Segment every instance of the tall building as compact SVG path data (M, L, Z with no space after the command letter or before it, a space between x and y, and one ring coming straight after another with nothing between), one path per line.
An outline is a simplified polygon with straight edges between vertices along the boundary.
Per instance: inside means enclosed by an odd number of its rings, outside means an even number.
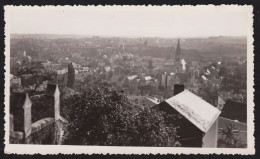
M175 60L176 64L180 64L181 48L180 50L180 41L178 38L177 48L176 49L175 56Z
M166 59L165 63L164 64L164 70L168 73L175 72L175 73L180 71L181 69L181 55L180 40L178 39L177 47L175 52L175 56L174 53L171 53L169 59Z

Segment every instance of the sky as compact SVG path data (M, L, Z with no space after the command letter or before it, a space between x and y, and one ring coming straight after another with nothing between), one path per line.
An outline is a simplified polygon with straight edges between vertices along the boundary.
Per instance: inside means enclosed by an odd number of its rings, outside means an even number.
M62 7L19 7L11 6L5 7L6 15L9 26L10 33L25 34L78 34L87 35L110 36L121 36L144 37L197 37L220 36L246 36L250 22L250 16L252 8L249 6L217 6L212 5L208 6L147 6L98 6L72 7L68 6Z

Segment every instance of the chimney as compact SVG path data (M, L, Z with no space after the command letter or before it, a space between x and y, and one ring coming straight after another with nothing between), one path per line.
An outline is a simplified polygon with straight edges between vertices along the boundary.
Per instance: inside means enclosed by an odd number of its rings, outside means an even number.
M184 85L176 84L174 86L174 96L184 91Z

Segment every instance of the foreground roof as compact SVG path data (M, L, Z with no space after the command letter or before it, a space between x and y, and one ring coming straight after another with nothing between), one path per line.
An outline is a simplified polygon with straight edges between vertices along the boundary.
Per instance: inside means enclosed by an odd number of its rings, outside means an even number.
M243 103L230 100L227 100L222 110L222 113L219 115L222 117L233 120L238 120L238 121L243 123L247 123L247 105Z
M202 99L198 96L194 94L187 90L184 90L184 91L164 101L167 103L173 108L186 118L188 120L192 123L203 132L207 132L212 125L218 117L220 113L220 111L216 108Z

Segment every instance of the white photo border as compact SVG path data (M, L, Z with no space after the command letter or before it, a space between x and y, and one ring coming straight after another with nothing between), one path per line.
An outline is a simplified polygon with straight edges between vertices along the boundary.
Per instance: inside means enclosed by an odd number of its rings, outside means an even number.
M161 6L119 6L128 8L131 7L160 7L162 10L166 7L171 7L175 8L181 7L185 8L192 7L199 7L203 9L210 7L221 7L224 9L229 9L231 10L237 7L240 7L244 10L248 17L247 36L247 124L248 128L247 137L248 144L247 148L198 148L166 147L134 147L112 146L88 146L66 145L38 145L16 144L9 144L9 112L10 80L10 14L11 10L17 8L35 8L58 9L68 10L72 9L83 9L86 7L96 7L94 6L10 6L4 6L5 14L5 49L5 65L4 69L6 70L5 75L5 118L5 148L4 152L8 154L44 154L42 155L51 154L120 154L230 154L251 155L255 154L254 121L254 107L255 105L253 101L254 97L254 87L253 89L254 81L254 69L253 36L253 5L245 5L241 6L237 5L221 5L217 6L213 5L201 5L193 6L189 5L175 6L169 6L165 5ZM95 6L98 7L119 7L115 5L113 6Z

